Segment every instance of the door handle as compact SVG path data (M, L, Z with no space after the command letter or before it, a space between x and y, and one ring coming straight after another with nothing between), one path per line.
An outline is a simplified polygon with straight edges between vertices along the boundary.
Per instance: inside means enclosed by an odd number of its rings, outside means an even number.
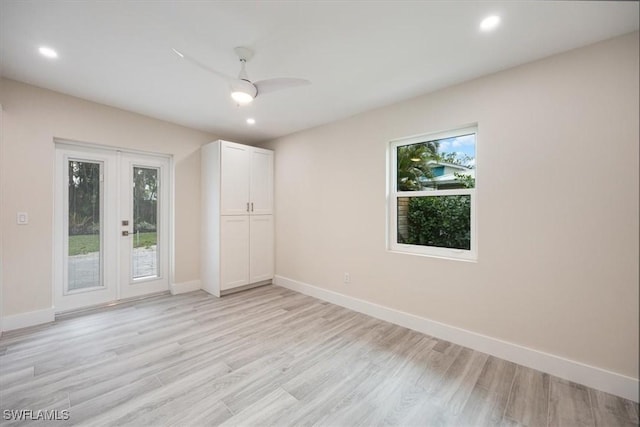
M249 202L247 202L246 207L246 211L249 212Z
M254 210L254 204L255 203L251 202L251 212L255 211Z
M122 236L124 237L129 236L129 231L125 231L127 230L123 231L122 232Z

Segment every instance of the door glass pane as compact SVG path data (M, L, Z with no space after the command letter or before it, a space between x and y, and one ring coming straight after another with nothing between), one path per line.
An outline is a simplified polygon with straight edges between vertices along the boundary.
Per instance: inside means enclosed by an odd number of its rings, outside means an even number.
M158 217L158 168L133 167L133 215L134 233L132 241L132 249L133 279L158 277L158 237L157 233Z
M68 259L67 290L71 291L102 286L101 261L101 225L100 221L102 204L100 180L101 163L71 160L68 163Z

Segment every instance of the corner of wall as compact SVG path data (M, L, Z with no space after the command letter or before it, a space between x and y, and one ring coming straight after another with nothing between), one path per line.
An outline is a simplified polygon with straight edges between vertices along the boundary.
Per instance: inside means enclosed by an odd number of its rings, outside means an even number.
M170 291L172 295L175 295L195 291L201 289L201 284L200 280L195 280L191 281L178 283L172 283L170 287Z

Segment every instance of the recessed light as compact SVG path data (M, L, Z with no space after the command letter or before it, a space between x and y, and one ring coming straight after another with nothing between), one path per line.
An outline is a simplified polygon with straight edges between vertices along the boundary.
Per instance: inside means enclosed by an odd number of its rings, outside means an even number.
M501 18L497 15L491 15L482 20L480 24L480 29L483 31L490 31L494 29L500 24Z
M247 118L246 121L246 123L250 125L254 125L256 122L254 118Z
M42 47L39 48L39 53L48 58L57 58L58 56L57 52L51 48L42 46Z

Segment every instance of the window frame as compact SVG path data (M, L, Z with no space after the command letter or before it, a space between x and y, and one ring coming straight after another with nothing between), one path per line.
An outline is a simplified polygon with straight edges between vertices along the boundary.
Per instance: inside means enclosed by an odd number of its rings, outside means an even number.
M397 139L389 142L388 155L388 181L387 185L388 229L388 250L393 252L466 261L477 261L478 256L477 219L477 188L478 178L477 163L474 168L475 172L475 187L471 189L455 189L412 191L398 191L397 182L397 147L411 145L419 143L473 134L475 135L475 158L477 162L478 145L478 125L470 125L451 130ZM449 196L452 195L470 195L470 250L406 244L398 243L398 231L397 227L398 217L398 197L430 197Z

